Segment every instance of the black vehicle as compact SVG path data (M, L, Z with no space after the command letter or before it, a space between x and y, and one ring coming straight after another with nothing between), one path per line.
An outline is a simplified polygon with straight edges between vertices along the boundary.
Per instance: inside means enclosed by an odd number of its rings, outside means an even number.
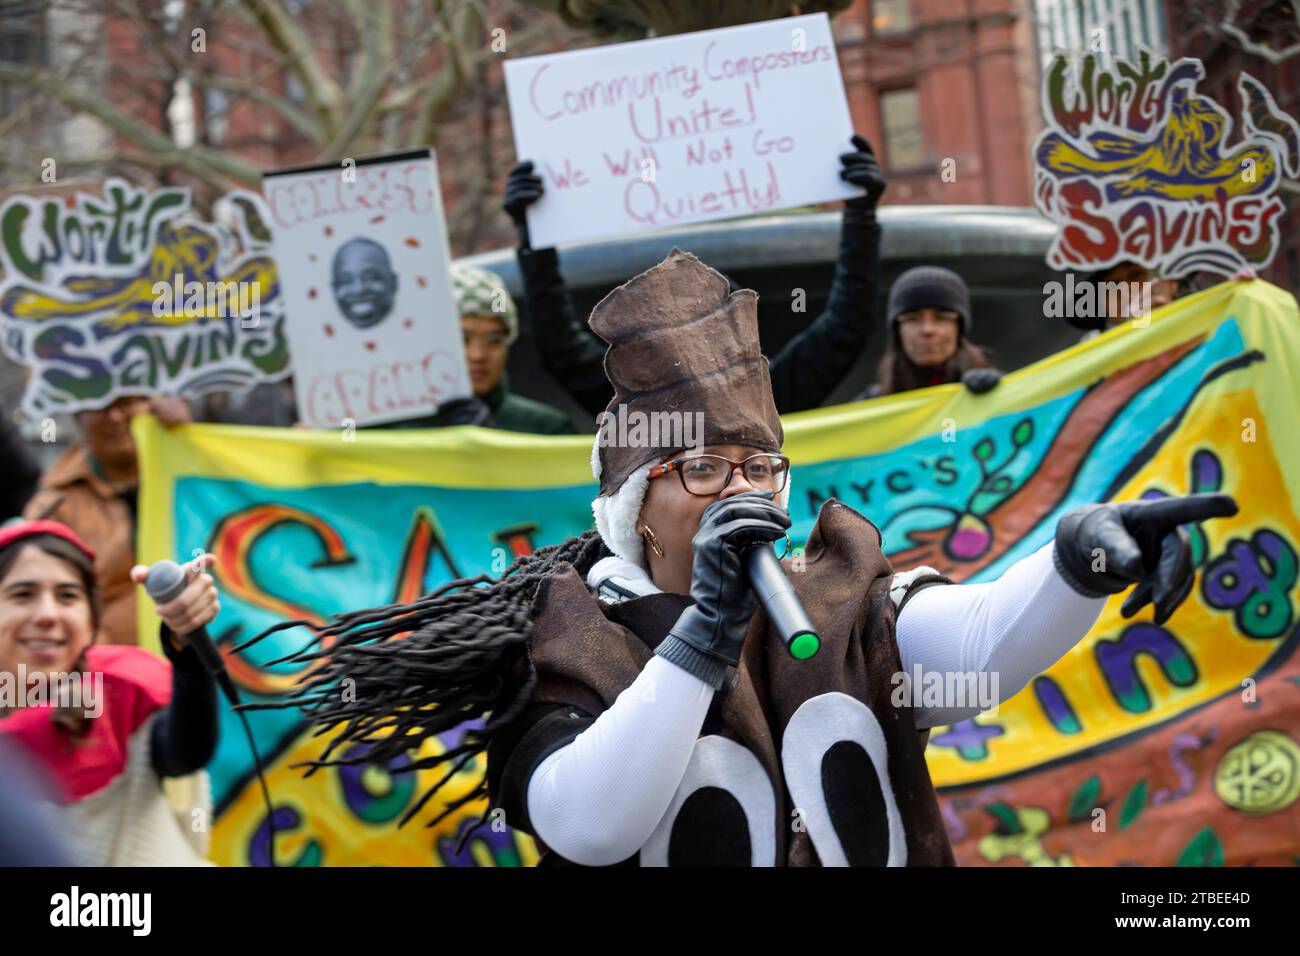
M994 365L1010 371L1075 343L1078 334L1063 322L1043 316L1044 283L1062 278L1044 261L1056 227L1030 208L963 206L884 206L877 213L883 232L882 265L885 282L882 300L894 278L910 267L923 264L947 266L962 275L971 289L976 341L991 348ZM805 212L694 225L675 230L561 246L559 252L561 270L577 310L584 316L611 289L662 260L674 245L687 251L728 275L736 285L759 292L759 321L764 353L771 356L824 309L839 243L839 212ZM587 418L541 367L532 335L513 247L460 259L498 273L520 305L520 339L511 350L509 373L513 389L570 411L578 422ZM832 402L850 400L868 384L885 343L883 321L854 369L832 396Z

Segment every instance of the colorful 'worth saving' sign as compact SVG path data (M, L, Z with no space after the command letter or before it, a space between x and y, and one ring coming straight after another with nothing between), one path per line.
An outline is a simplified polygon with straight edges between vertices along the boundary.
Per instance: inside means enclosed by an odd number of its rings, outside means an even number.
M1206 72L1201 61L1187 57L1173 62L1142 49L1137 62L1117 61L1105 67L1096 55L1086 55L1076 68L1067 54L1058 52L1045 75L1041 98L1046 127L1034 143L1035 199L1038 209L1061 227L1048 253L1048 264L1059 270L1091 271L1132 259L1170 278L1205 270L1229 275L1246 265L1260 270L1271 261L1279 245L1279 224L1286 208L1277 193L1283 178L1300 176L1300 124L1279 109L1265 87L1246 72L1239 75L1237 90L1241 105L1241 134L1233 142L1233 118L1221 104L1196 91Z
M997 711L933 732L926 754L959 860L966 865L1255 864L1300 863L1300 660L1297 656L1300 448L1293 433L1300 416L1300 318L1292 297L1258 280L1222 285L1159 310L1146 329L1125 325L1010 376L985 397L951 385L787 417L786 450L795 463L791 504L795 538L808 533L821 502L836 496L879 523L895 567L930 564L965 582L990 580L1049 540L1063 512L1089 502L1224 490L1241 503L1238 515L1191 528L1198 573L1194 591L1171 620L1156 626L1149 610L1124 621L1117 595L1082 642ZM456 576L499 573L516 555L580 532L591 524L590 438L543 439L479 429L357 432L353 441L325 433L197 425L164 432L142 419L138 433L144 468L141 551L147 561L204 547L216 552L223 608L212 630L226 648L286 617L323 619L336 612L415 597ZM251 713L274 799L275 855L280 864L527 865L536 858L528 837L487 825L459 851L458 839L485 808L468 805L431 829L393 824L433 779L363 762L302 777L291 765L314 758L325 746L291 710ZM222 864L266 865L272 835L242 731L226 710L220 747L210 768L218 806L212 856ZM303 674L272 659L301 646L307 635L285 631L228 660L246 700L272 699ZM451 783L449 801L475 785L484 767L470 764ZM456 732L432 746L455 746Z
M270 253L261 196L237 190L221 199L229 213L224 224L197 219L188 188L141 189L114 177L106 182L100 195L79 192L71 196L15 195L0 205L0 351L30 371L22 401L23 412L34 418L106 406L122 394L200 394L217 389L241 389L290 374L280 283Z

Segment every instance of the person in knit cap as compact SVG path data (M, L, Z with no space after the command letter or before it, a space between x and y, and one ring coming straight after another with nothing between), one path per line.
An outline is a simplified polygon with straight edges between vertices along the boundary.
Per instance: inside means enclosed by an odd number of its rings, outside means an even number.
M786 538L791 477L765 359L759 348L755 292L729 290L725 276L676 249L664 261L610 293L592 312L590 326L609 345L604 364L614 392L607 413L651 426L598 435L592 450L595 530L520 558L495 582L483 577L452 582L416 603L339 616L297 658L319 663L311 682L277 706L301 707L323 728L342 728L322 760L339 762L352 744L368 745L368 759L387 763L475 717L458 746L420 751L410 768L448 766L443 782L485 749L488 763L484 785L447 802L439 817L488 796L484 817L535 835L544 865L952 866L953 856L924 756L926 730L968 718L1016 693L1075 644L1095 623L1107 596L1140 582L1123 609L1127 616L1153 601L1157 624L1167 619L1193 585L1190 545L1177 525L1236 510L1226 494L1096 505L1066 513L1053 541L985 584L953 585L929 568L895 569L881 551L881 533L869 518L833 498L821 506L803 554L784 569L821 642L815 653L789 650L751 589L745 553ZM995 700L916 701L897 678L923 673L997 675ZM687 441L672 416L699 412L702 428ZM1093 571L1096 548L1110 555L1109 571Z
M487 416L472 422L476 424L490 424L505 430L543 434L571 434L577 432L568 415L556 408L513 393L509 389L506 370L509 348L518 337L518 312L500 276L475 266L459 264L451 268L452 288L459 313L472 391L486 408Z
M903 272L891 287L886 312L889 336L884 354L878 366L876 381L859 399L962 381L973 393L982 394L996 386L1002 374L989 365L982 349L970 340L973 319L968 288L962 278L950 269L934 266L918 266Z

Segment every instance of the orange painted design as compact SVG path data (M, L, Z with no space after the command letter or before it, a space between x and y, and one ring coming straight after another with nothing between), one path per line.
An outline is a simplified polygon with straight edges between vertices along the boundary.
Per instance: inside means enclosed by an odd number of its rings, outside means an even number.
M260 537L272 528L283 523L300 524L312 530L320 541L328 563L342 563L352 559L339 533L324 520L300 509L278 504L254 505L226 517L216 526L209 549L218 559L213 572L220 590L249 604L269 611L285 619L303 619L322 626L326 620L307 608L268 594L253 578L250 565L250 554ZM261 695L277 695L291 689L301 672L272 673L264 671L223 647L222 652L232 679L242 687Z

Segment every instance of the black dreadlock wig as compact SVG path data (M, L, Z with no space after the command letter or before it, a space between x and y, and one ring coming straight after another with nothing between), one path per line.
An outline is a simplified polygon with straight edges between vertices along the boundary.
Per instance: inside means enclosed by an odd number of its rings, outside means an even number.
M570 564L583 579L597 560L611 553L595 530L519 558L495 581L486 575L451 581L415 602L338 614L324 627L300 620L279 623L235 648L239 652L275 632L302 625L316 631L316 637L299 651L273 661L314 665L291 693L278 701L243 704L241 710L302 708L320 735L344 725L318 760L301 763L308 776L321 767L389 761L416 753L424 741L474 718L484 718L483 729L466 732L460 744L437 755L404 761L399 772L410 772L450 762L451 766L400 819L399 827L415 816L438 790L524 712L536 684L536 675L528 648L532 629L530 608L542 579ZM465 804L487 796L486 779L471 792L454 801L426 825L432 826ZM334 755L347 744L366 744L365 755L346 759ZM487 811L465 837L488 820Z

